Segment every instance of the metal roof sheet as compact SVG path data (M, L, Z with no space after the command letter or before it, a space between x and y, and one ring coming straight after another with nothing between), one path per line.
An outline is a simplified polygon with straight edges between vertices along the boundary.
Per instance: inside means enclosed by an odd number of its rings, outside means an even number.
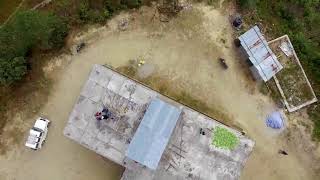
M249 60L250 60L257 70L261 78L265 81L267 81L283 68L277 58L268 45L267 41L265 39L260 30L257 26L255 26L249 30L245 33L240 36L239 39L241 43L242 46L245 50L249 56Z
M179 118L181 110L176 107L158 99L151 100L151 102L136 132L133 138L130 143L127 151L126 156L131 159L154 170L156 169L163 153L174 129L177 121Z

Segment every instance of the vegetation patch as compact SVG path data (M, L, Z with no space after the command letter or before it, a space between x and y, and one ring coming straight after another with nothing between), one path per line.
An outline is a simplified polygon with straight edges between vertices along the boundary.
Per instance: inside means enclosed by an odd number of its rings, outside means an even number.
M161 75L154 74L146 78L140 78L135 74L137 74L138 66L135 60L130 60L128 65L116 68L117 71L131 78L135 79L156 91L173 99L178 102L190 107L211 117L219 121L220 120L229 125L232 123L232 118L222 110L221 111L220 107L209 105L205 102L193 96L188 92L180 87L176 87L178 83L174 82L168 77Z
M275 41L269 44L270 47L275 54L278 58L279 62L283 65L283 68L276 76L279 81L279 83L284 94L286 100L291 108L293 108L303 104L314 99L313 90L309 87L308 80L303 73L303 69L301 69L297 59L293 55L288 57L283 52L280 47L282 42L288 42L285 36L284 38Z
M212 144L216 147L223 149L232 150L236 148L239 143L239 138L231 132L224 128L222 127L219 126L215 127L213 132L212 135Z
M85 24L103 24L114 15L115 15L122 10L127 10L135 8L139 8L141 5L150 2L147 0L55 0L43 9L45 11L51 11L62 18L67 20L69 24L73 27L78 27Z
M31 50L35 48L46 51L47 50L61 48L64 44L64 39L67 34L67 25L60 19L56 16L52 14L28 10L30 11L25 11L19 12L7 23L0 29L0 85L9 85L21 79L27 72L27 68L28 64L26 59L30 54Z
M295 64L292 63L292 64L285 66L277 75L278 80L285 95L288 103L292 106L298 106L314 98L312 93L303 75L299 66Z

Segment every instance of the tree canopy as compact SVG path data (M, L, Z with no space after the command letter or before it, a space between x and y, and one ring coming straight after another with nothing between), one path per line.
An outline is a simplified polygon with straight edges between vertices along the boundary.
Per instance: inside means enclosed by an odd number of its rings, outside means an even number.
M56 16L52 14L29 10L27 11L18 12L7 24L0 28L0 84L10 84L22 78L26 73L26 57L28 52L33 48L37 48L45 50L49 49L58 48L62 46L68 29L66 23Z

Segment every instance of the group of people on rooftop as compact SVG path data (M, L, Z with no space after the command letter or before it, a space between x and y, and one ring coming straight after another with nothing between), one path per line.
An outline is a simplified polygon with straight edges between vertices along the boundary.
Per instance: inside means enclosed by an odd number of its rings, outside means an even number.
M96 120L101 121L99 120L108 119L109 118L111 114L109 110L105 108L103 108L101 112L96 112L95 115Z

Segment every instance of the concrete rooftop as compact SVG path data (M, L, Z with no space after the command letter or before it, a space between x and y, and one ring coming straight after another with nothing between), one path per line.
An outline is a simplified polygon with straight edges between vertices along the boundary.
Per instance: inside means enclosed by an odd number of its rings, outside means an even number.
M115 162L126 168L121 180L159 180L163 179L167 180L184 179L210 180L221 179L239 179L241 171L254 146L254 142L236 131L204 115L174 101L110 69L100 65L94 65L88 80L83 88L66 125L64 135L98 154ZM175 128L158 166L156 170L149 169L125 157L125 155L131 140L143 117L149 103L156 97L179 108L182 112ZM222 150L211 145L212 133L212 129L217 126L222 126L235 134L239 138L240 142L235 150ZM103 106L107 107L113 114L111 119L99 121L100 123L96 121L94 115L96 111L101 111ZM206 133L204 136L199 133L200 128L204 129Z

